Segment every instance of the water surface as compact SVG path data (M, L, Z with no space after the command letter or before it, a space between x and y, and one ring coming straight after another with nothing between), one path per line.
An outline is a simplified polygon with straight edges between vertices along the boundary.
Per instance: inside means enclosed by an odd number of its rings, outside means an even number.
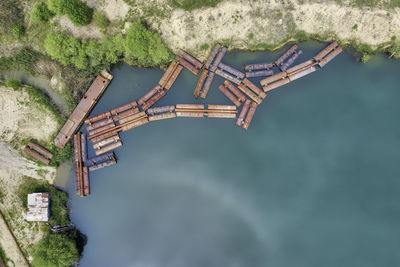
M350 51L342 54L323 69L297 81L271 92L259 108L248 131L236 127L233 120L203 119L177 119L155 122L121 134L124 146L116 150L118 165L91 173L91 196L84 198L76 197L72 172L66 185L71 197L71 218L89 238L80 266L185 267L245 267L376 266L396 266L400 261L400 180L400 125L398 121L400 92L399 62L376 56L367 64L356 63ZM115 78L91 114L96 114L138 98L154 86L162 75L162 70L133 68L125 65L112 71ZM158 105L181 103L195 103L192 94L198 78L185 69L172 89ZM243 64L275 59L283 50L274 53L260 52L234 52L227 55L223 61L238 68ZM206 102L213 104L229 104L217 88L222 79L216 78ZM300 60L307 60L325 45L314 43L299 44L306 51Z

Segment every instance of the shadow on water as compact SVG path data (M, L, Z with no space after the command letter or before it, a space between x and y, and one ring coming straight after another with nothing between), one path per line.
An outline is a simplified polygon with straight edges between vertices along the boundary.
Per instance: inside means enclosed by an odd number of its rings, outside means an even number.
M71 218L89 238L79 266L201 267L226 266L230 267L299 266L395 266L400 260L400 233L397 228L400 223L400 169L399 164L400 126L398 122L400 91L399 62L388 60L379 55L366 65L355 62L351 53L343 53L321 70L271 92L257 110L251 126L247 132L235 126L233 120L201 119L177 119L154 122L121 134L124 146L116 150L118 161L117 165L91 173L91 196L84 198L76 196L72 171L66 185L71 197ZM162 75L162 70L134 68L124 65L113 70L114 80L92 112L96 114L138 98L154 86ZM205 102L194 100L192 94L198 79L185 69L170 92L157 105ZM244 64L275 59L283 50L275 52L231 52L222 61L237 68ZM216 78L205 103L230 104L216 88L224 80ZM299 62L316 54L324 45L317 43L305 43L298 45L305 51Z

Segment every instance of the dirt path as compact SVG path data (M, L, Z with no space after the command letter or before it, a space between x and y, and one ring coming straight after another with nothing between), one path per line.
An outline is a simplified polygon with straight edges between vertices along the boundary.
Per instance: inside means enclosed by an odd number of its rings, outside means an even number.
M28 267L30 266L28 262L22 252L13 235L11 231L10 231L1 211L0 212L0 245L3 249L5 253L7 258L8 258L13 262L15 267Z

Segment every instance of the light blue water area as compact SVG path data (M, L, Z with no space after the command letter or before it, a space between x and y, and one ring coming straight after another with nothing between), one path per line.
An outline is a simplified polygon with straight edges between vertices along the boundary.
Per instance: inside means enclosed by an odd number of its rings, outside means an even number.
M258 108L248 131L236 127L231 119L176 119L154 122L121 134L124 145L116 150L118 161L117 165L91 173L91 195L83 199L75 195L74 176L70 177L67 187L71 197L71 217L88 239L80 266L187 267L242 267L378 266L397 266L400 261L400 126L399 122L400 106L400 62L388 60L381 56L376 56L367 64L356 63L351 52L345 52L319 71L271 92ZM96 114L137 99L157 83L162 74L162 70L134 68L124 65L113 70L114 79L92 113ZM192 94L198 78L185 69L171 90L157 105L204 102L194 100ZM231 52L222 61L240 69L242 64L274 59L284 51L274 53ZM217 77L205 103L224 104L229 103L217 89L223 79ZM323 48L324 44L307 43L298 45L306 51L298 62L308 59Z

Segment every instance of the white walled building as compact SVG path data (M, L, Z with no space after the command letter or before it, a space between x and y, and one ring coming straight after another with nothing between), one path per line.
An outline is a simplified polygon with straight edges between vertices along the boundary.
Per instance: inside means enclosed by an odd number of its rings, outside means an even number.
M49 203L50 199L49 198L49 193L35 193L31 194L28 194L28 204L27 202L28 207L27 218L25 218L29 221L48 221L50 216Z

